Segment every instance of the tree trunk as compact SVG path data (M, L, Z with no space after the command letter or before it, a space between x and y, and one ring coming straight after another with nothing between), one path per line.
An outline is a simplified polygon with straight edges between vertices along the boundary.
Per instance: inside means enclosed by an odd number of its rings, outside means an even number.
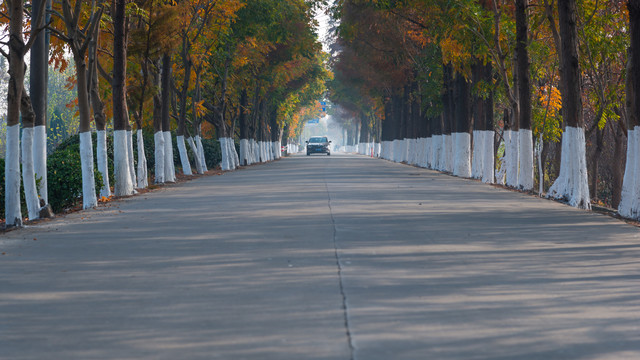
M32 29L31 36L36 36L35 40L31 49L30 62L30 92L33 110L35 114L34 127L33 155L35 176L40 180L38 184L38 191L41 200L48 204L47 158L47 94L48 72L49 32L48 31L35 35L36 29ZM32 15L34 19L38 18L42 1L49 1L47 0L34 0L32 3L33 9Z
M531 114L532 110L530 78L529 71L529 59L527 47L528 41L528 21L526 8L528 4L528 0L516 0L516 44L518 92L518 97L519 109L518 113L519 131L518 137L519 143L519 151L518 158L519 168L517 185L520 189L527 190L533 190L533 138L531 128Z
M104 110L105 106L99 95L98 76L97 47L99 31L96 31L90 43L89 50L89 78L88 85L90 96L90 101L94 116L94 120L96 125L97 135L97 139L96 154L98 171L102 174L103 185L100 191L100 196L108 198L111 194L109 178L106 125L107 121L106 115Z
M172 90L171 87L171 58L169 54L165 53L162 59L161 88L162 102L162 108L161 115L164 145L164 172L165 170L164 179L167 182L175 182L175 171L173 155L173 148L170 127L170 110Z
M454 131L455 121L454 111L455 107L454 101L453 70L452 65L443 65L443 124L442 128L443 132L441 157L439 170L447 172L453 172L453 151L452 132Z
M7 95L7 118L5 173L5 218L7 226L22 226L22 220L20 200L20 140L19 136L20 103L24 86L24 74L25 70L24 57L25 46L22 33L23 11L23 2L19 0L11 0L7 2L10 17L9 24L9 79Z
M187 155L185 143L186 128L187 99L191 74L192 64L188 53L190 46L189 42L186 36L183 36L182 53L181 55L184 69L184 77L181 89L179 93L179 109L176 134L176 138L183 174L188 175L192 175L191 166Z
M599 167L599 162L602 153L604 149L604 135L606 128L604 129L596 128L596 148L592 160L590 175L590 196L594 201L598 201L598 190L597 183L598 185Z
M154 148L155 170L154 168L155 183L160 184L165 183L165 171L164 167L165 161L165 155L164 151L165 147L163 130L162 125L162 113L163 109L162 100L162 92L154 94L153 99L153 118L154 140ZM154 72L154 86L160 86L161 84L160 73Z
M585 138L583 126L583 120L581 96L580 71L578 53L576 15L576 4L575 0L558 1L559 23L562 49L563 87L562 99L563 113L566 125L562 140L562 150L560 170L560 174L558 178L549 190L549 197L566 200L571 206L588 209L592 208L590 202L586 161Z
M614 155L612 187L612 193L611 208L617 209L621 201L621 196L623 183L624 171L623 167L627 156L624 151L624 144L625 136L623 128L619 121L613 126L614 138Z
M76 86L79 114L79 126L80 144L83 190L83 208L85 209L97 206L97 200L95 188L93 153L90 122L91 118L89 103L89 96L87 86L87 67L84 55L79 53L77 48L72 47L76 69L77 79L77 83L82 85Z
M469 110L471 106L471 93L469 85L467 81L462 74L456 73L454 79L454 99L455 105L454 109L455 125L455 131L452 136L454 149L453 150L454 154L453 175L468 178L471 176L471 137L469 133L470 127L470 115Z
M114 35L113 42L113 67L112 88L114 135L114 155L115 195L120 196L125 196L133 194L134 185L131 178L129 159L129 151L127 127L129 121L126 100L126 56L125 21L125 0L115 0L115 12L113 16Z
M638 198L640 191L640 156L637 149L640 145L640 138L638 135L640 132L640 119L638 112L640 104L640 0L628 0L631 45L627 67L627 81L626 88L627 100L628 128L627 135L628 141L626 163L620 202L618 209L620 215L634 219L640 219L640 202Z
M27 205L29 219L32 220L39 218L40 206L36 184L33 158L34 124L35 113L32 108L30 98L24 90L22 93L21 110L23 126L22 141L22 173L26 205Z
M239 123L240 131L240 165L246 166L251 164L250 149L250 136L249 131L250 131L246 109L248 105L248 95L246 89L242 89L240 96Z

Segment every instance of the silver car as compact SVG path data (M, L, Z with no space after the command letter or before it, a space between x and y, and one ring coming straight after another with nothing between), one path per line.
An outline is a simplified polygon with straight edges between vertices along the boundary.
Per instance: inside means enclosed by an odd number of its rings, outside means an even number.
M327 137L311 137L306 143L306 149L307 156L316 153L324 153L331 156L330 149L330 145L331 141L328 140Z

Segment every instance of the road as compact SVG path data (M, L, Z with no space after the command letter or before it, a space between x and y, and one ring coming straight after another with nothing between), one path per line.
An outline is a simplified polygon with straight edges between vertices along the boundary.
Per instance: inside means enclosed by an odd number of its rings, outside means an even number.
M0 318L0 359L273 359L384 360L415 359L590 359L640 359L640 230L606 216L570 208L562 204L423 169L366 157L335 154L328 156L295 156L217 176L202 177L0 236Z

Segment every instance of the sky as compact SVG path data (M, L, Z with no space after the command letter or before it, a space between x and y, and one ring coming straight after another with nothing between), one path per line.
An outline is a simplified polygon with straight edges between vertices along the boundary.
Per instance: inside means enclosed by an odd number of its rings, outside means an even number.
M315 18L319 25L318 28L318 37L323 46L323 50L326 52L329 52L329 48L330 40L328 37L329 23L329 15L326 14L326 8L333 5L333 1L330 1L328 6L323 8L323 9L316 11L316 15Z

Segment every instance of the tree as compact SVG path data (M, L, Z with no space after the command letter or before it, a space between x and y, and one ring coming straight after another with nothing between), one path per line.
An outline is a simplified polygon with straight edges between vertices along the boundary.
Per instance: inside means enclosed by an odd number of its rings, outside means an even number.
M533 187L533 138L531 128L532 104L531 97L530 74L528 48L528 31L527 0L516 0L515 8L516 30L516 52L517 68L518 102L519 107L518 111L519 135L518 133L519 149L519 154L518 158L519 166L517 186L524 190L531 190Z
M31 49L30 62L30 93L35 117L34 122L34 132L33 151L34 169L36 178L39 178L38 187L38 191L40 198L46 204L48 204L47 179L47 170L46 166L47 160L47 97L48 69L49 37L49 32L45 31L38 34L39 30L37 27L32 27L32 34L36 39ZM36 19L40 17L39 12L42 2L46 2L45 7L50 7L50 0L35 0L32 2L33 12L32 16Z
M32 146L34 118L30 100L24 90L25 63L24 56L33 45L38 33L41 29L45 3L41 3L38 12L38 18L32 18L32 26L36 30L25 44L23 35L24 17L24 3L20 0L5 1L8 15L4 13L4 17L9 19L9 29L8 54L2 49L2 54L9 60L9 79L7 101L7 122L5 172L5 218L7 226L21 226L22 220L20 205L20 157L19 122L21 111L24 117L24 128L27 129L23 138L22 150L28 152L23 157L25 193L30 218L37 218L39 214L39 208L33 163Z
M628 0L627 6L629 13L629 25L631 41L631 45L629 53L630 60L629 61L627 77L627 102L630 116L629 117L627 154L623 185L622 190L622 198L618 208L619 213L623 216L634 219L640 219L640 156L637 155L640 148L640 127L640 116L638 112L640 104L640 25L640 1L636 0Z
M125 0L114 0L112 19L113 19L113 68L112 81L114 125L114 169L116 181L115 186L115 194L119 196L131 195L134 192L131 174L131 169L129 151L127 128L129 124L129 118L126 97L127 36L125 26L126 21L125 8L126 4Z
M549 197L566 200L572 206L587 209L591 208L589 193L586 160L585 140L583 127L584 123L582 110L580 69L577 43L576 4L575 0L558 1L559 26L561 37L561 59L563 72L561 80L563 85L561 88L562 98L563 114L566 125L564 129L562 141L562 156L559 176L549 190Z
M84 0L78 0L72 8L68 0L61 0L62 13L54 10L55 14L64 22L64 30L51 28L53 34L65 42L68 46L72 53L76 70L77 89L77 98L80 122L79 128L83 186L83 209L95 207L97 202L94 173L93 152L90 123L91 116L88 86L88 80L89 74L87 62L87 51L96 28L99 24L103 11L103 7L91 8L86 19L82 8L89 6ZM80 21L84 19L84 24L81 25Z

